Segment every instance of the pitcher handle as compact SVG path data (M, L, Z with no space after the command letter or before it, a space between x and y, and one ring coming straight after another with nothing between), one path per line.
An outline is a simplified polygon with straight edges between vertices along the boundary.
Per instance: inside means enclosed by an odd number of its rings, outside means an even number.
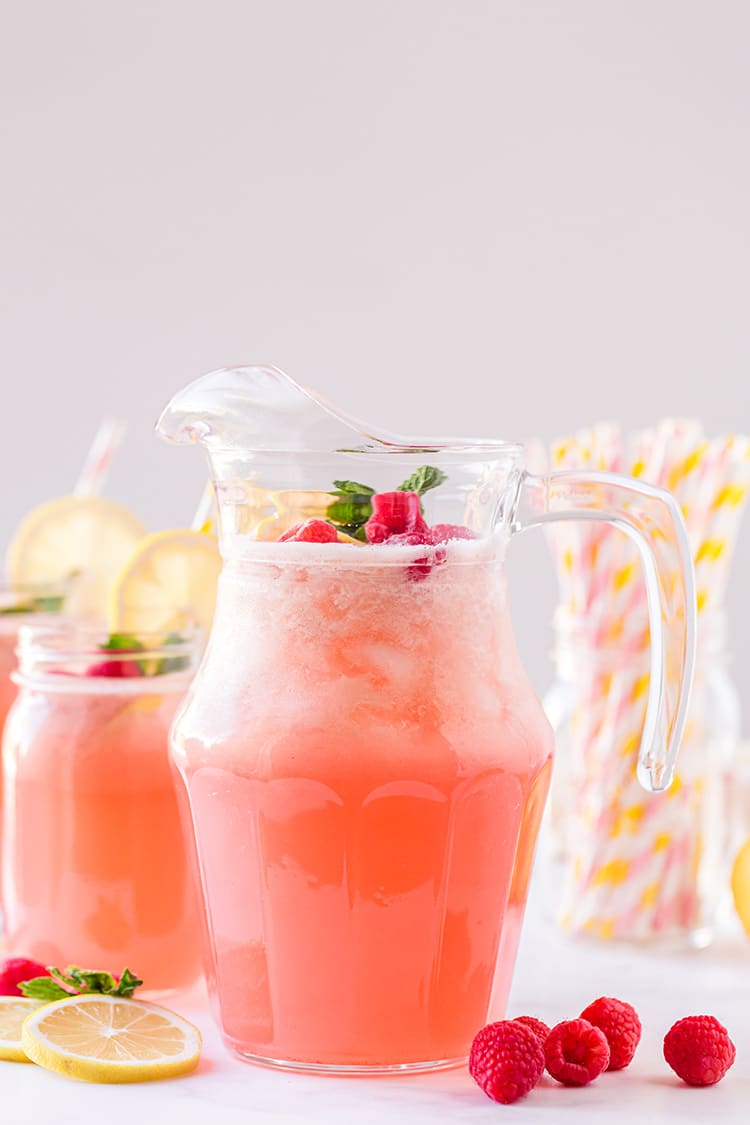
M560 520L591 520L608 522L627 534L638 548L645 577L651 645L649 691L638 759L638 779L645 789L655 792L666 790L671 782L687 709L695 659L696 609L694 570L684 519L675 498L665 490L612 473L564 471L540 476L521 473L512 527L514 532Z

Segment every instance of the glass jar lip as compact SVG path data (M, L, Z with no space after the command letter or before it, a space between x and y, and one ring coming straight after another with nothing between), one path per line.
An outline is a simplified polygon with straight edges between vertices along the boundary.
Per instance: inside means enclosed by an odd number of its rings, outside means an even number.
M17 646L18 670L13 674L18 683L41 681L60 690L129 691L136 693L160 689L165 680L183 682L194 674L203 639L201 631L193 625L182 628L179 633L149 630L115 634L110 633L103 627L69 620L22 624L19 629Z
M148 650L149 655L160 655L167 647L171 655L179 649L186 651L200 640L202 634L196 624L186 624L178 630L160 629L111 631L104 625L71 619L56 621L23 625L21 632L21 642L36 647L43 659L47 653L55 654L68 653L88 655L101 655L104 651L110 658L129 657Z
M64 611L66 602L71 590L71 580L23 583L4 580L0 582L0 635L15 635L24 623L41 620L54 620Z
M0 581L0 617L6 614L47 613L56 611L45 604L51 601L62 603L70 592L72 579L25 582L18 582L5 579Z

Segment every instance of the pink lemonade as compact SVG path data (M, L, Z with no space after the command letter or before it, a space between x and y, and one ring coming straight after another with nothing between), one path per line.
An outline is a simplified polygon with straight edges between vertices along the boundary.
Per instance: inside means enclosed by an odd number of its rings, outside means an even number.
M17 641L17 630L15 626L9 626L0 616L0 739L1 739L7 715L16 695L16 687L11 678L16 663L15 648ZM0 771L0 811L2 807L2 775ZM0 815L0 828L3 821Z
M62 670L53 675L23 676L19 697L7 724L4 745L5 797L3 835L3 897L8 946L13 953L57 965L76 964L119 972L126 965L144 979L146 988L160 991L193 985L200 973L195 903L167 749L168 729L187 683L184 674L122 679L83 675Z
M54 587L49 584L18 588L5 584L0 584L0 738L6 717L17 694L17 688L12 678L17 665L16 649L18 644L19 628L35 621L54 620L54 614L63 608L66 586Z
M19 610L17 594L11 588L3 587L0 591L0 745L7 716L17 694L17 687L12 677L17 665L16 649L18 642L19 628L34 620L44 619L40 616L34 616L32 606L29 613ZM0 771L0 831L2 823L2 771Z
M16 663L15 650L17 639L17 628L7 626L0 617L0 734L2 731L5 719L16 694L16 687L11 678Z
M217 614L204 666L176 727L172 751L185 783L198 847L208 929L209 984L226 1044L245 1057L294 1066L360 1070L449 1065L465 1058L475 1031L504 1012L551 765L552 735L519 661L512 635L501 560L495 543L452 542L429 573L414 563L415 548L259 543L257 560L227 563L220 581Z

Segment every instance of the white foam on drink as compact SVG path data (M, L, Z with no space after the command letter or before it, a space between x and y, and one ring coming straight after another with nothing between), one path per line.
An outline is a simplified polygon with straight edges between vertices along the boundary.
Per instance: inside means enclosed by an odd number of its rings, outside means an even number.
M258 541L250 539L246 534L225 535L222 540L222 551L228 562L263 562L305 566L334 565L341 567L357 566L402 567L421 559L437 560L442 558L453 564L468 564L504 558L508 540L507 532L501 530L489 537L468 540L452 539L438 545L420 544L414 545L385 543L381 544L321 543L290 541Z
M506 767L521 772L549 752L541 711L520 664L511 631L502 566L502 539L454 541L440 547L293 543L243 543L243 558L228 562L221 578L217 612L207 658L191 707L190 723L203 744L225 743L241 758L249 747L293 745L295 732L330 731L331 753L355 753L364 740L378 743L380 753L397 756L439 739L454 747L458 760L492 759L502 741ZM423 562L431 549L436 563L424 573Z

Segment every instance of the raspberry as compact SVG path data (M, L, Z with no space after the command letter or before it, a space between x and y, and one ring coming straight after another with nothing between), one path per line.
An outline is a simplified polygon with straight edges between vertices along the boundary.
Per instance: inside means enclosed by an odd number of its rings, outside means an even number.
M408 545L410 546L428 544L429 540L426 534L421 531L413 531L390 535L387 540L388 545Z
M333 526L324 520L317 518L312 518L300 523L296 524L280 535L278 541L310 542L321 543L336 542L338 538L336 530Z
M431 550L430 555L420 556L407 566L408 577L414 581L418 581L426 577L431 571L433 566L442 564L445 560L445 549ZM430 543L426 533L421 531L415 531L392 535L385 541L388 546L398 545L411 546L417 546Z
M608 1070L620 1070L629 1065L632 1060L641 1036L641 1023L635 1009L628 1003L612 997L600 997L583 1010L580 1017L604 1032L610 1051Z
M437 544L452 540L459 539L468 540L477 538L475 533L468 528L462 525L446 524L435 524L428 530L429 542L433 544Z
M396 491L388 493L379 493L372 496L372 514L365 524L365 532L370 543L382 543L396 535L406 533L427 533L427 526L422 515L419 495L415 492Z
M583 1086L597 1078L608 1066L610 1053L606 1037L603 1031L586 1020L581 1018L559 1023L550 1031L545 1044L544 1051L547 1070L553 1078L565 1085L574 1086Z
M129 678L142 676L143 672L138 662L134 660L125 659L113 661L105 661L89 666L86 670L86 675L90 676L118 678Z
M18 984L40 976L49 976L47 968L41 963L23 958L9 958L0 963L0 995L7 996L21 996L22 994Z
M692 1086L708 1086L720 1081L735 1061L736 1049L725 1027L713 1016L687 1016L674 1024L665 1036L663 1048L665 1060L683 1081Z
M544 1053L536 1035L531 1029L516 1021L507 1020L491 1023L478 1032L472 1043L469 1060L469 1069L471 1076L489 1098L500 1103L509 1104L524 1096L535 1087L544 1070Z
M541 1020L532 1016L524 1015L515 1018L514 1022L518 1022L531 1029L537 1037L543 1048L550 1031L548 1025Z

